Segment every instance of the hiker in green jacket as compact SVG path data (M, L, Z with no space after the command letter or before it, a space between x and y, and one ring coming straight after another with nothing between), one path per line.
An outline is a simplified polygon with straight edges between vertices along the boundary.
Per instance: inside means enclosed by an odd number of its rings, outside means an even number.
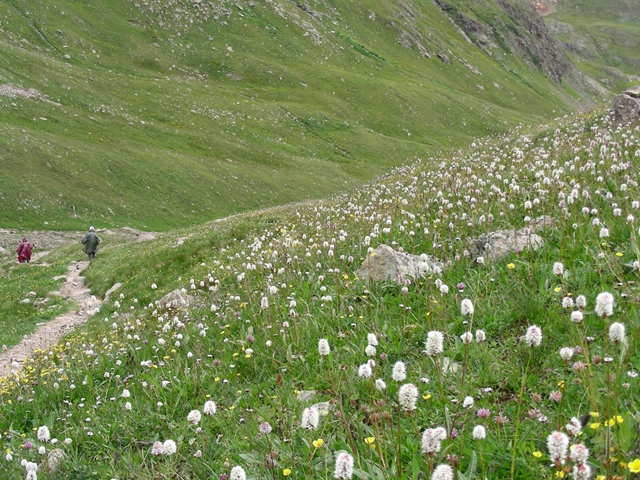
M98 249L98 245L101 241L95 232L94 228L95 227L91 226L88 233L82 238L81 244L85 245L83 250L88 256L90 261L93 260Z

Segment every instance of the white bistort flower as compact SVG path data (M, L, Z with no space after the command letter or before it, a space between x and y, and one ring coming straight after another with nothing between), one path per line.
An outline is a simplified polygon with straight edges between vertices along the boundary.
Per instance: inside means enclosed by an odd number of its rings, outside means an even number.
M552 462L555 463L559 462L561 465L565 463L569 443L569 439L567 435L563 433L558 431L553 431L547 438L547 446L549 451L549 455Z
M590 480L592 473L591 467L585 463L586 464L575 465L573 469L573 480Z
M320 339L318 342L318 351L320 356L328 356L331 352L328 340L324 339Z
M376 346L378 345L378 341L376 335L373 333L369 333L367 336L367 341L369 345Z
M574 354L574 349L569 347L563 347L565 348L561 348L559 353L562 360L567 361L571 360Z
M581 311L577 310L572 312L570 317L571 321L575 323L579 323L583 321L584 317L583 313Z
M438 331L431 331L427 333L426 350L427 355L431 356L435 356L439 354L443 353L443 341L444 337L442 333Z
M441 442L445 440L447 436L446 430L442 427L438 427L434 429L427 429L423 432L421 440L421 445L422 453L427 454L435 454L441 451Z
M303 410L301 422L300 427L307 430L316 430L318 426L319 418L319 414L318 410L314 407L310 407Z
M461 303L461 314L464 316L470 316L474 314L474 306L471 300L469 299L463 299Z
M177 448L176 444L173 440L169 439L162 444L162 453L163 455L167 455L169 456L174 454L177 452Z
M386 384L383 379L377 379L375 383L375 386L377 390L382 391L386 389Z
M533 325L528 328L526 333L524 339L528 346L533 347L537 347L541 345L542 339L542 332L539 326Z
M454 476L451 466L444 464L442 464L436 467L431 477L431 480L453 480Z
M609 340L614 343L626 343L626 338L625 325L619 322L615 322L610 325L609 330Z
M466 332L460 336L461 341L465 344L470 344L473 340L473 334L470 332Z
M477 330L475 335L476 341L477 343L481 343L485 341L486 341L486 335L485 331L481 330Z
M399 361L394 364L394 366L392 372L392 379L397 382L403 382L406 378L406 368L404 362L400 361Z
M473 407L474 403L474 401L473 397L469 396L466 396L463 402L463 408L469 408Z
M47 426L42 426L38 428L37 433L37 439L42 442L48 442L50 438L50 432Z
M564 272L564 265L560 262L555 262L553 266L553 274L557 276L562 276Z
M584 464L587 462L589 455L589 451L584 445L580 444L576 444L571 446L570 451L570 457L573 462L579 465Z
M365 352L366 356L372 357L376 355L376 347L372 345L367 345L366 349L365 347Z
M416 403L418 395L418 389L413 384L409 383L401 386L398 392L398 402L401 407L406 411L411 411L416 409Z
M354 460L352 456L346 452L342 451L337 453L336 457L334 474L334 478L340 480L348 480L352 478L353 474Z
M484 439L486 438L486 431L484 426L479 425L474 427L472 434L473 438L477 440Z
M576 417L572 417L568 424L565 427L565 429L570 435L575 436L579 435L582 429L582 424L580 420Z
M199 410L191 410L187 416L187 421L193 424L194 425L198 425L201 419L201 414Z
M360 366L358 370L358 376L362 378L370 378L372 375L372 369L370 363L366 363L361 365Z
M574 302L572 298L568 296L566 297L564 297L562 301L562 307L566 309L570 309L573 308Z
M614 303L614 298L612 294L608 292L603 292L598 294L596 298L596 303L595 312L599 317L612 316L613 315Z
M242 467L238 466L234 466L236 467L233 467L230 473L229 480L246 480L246 475L245 471Z
M217 409L215 402L211 400L209 400L205 402L203 409L203 413L208 416L212 416L216 413Z
M581 309L587 308L586 307L587 303L586 297L583 295L579 295L576 299L576 306Z

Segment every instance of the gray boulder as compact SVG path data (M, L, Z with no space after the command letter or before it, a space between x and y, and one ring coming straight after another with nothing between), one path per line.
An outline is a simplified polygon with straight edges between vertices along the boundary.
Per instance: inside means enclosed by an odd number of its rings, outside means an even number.
M501 258L511 253L520 253L526 249L531 249L536 250L543 246L545 242L540 235L533 233L537 225L533 224L519 230L500 230L488 233L477 238L469 240L469 245L472 258L482 257L487 260L493 260ZM541 226L538 226L539 229L545 229Z
M435 257L424 254L422 255L415 255L402 252L397 252L387 245L381 244L372 253L367 256L359 270L356 273L357 278L364 280L385 281L390 280L397 284L404 284L407 279L411 279L416 280L423 277L428 274L435 273L442 270L442 265Z
M616 124L620 124L635 123L640 121L640 88L633 90L628 90L622 94L618 95L614 98L610 112L610 115Z
M161 307L168 308L184 309L191 305L195 302L195 298L186 294L181 289L177 289L171 292L170 292L159 300L155 304Z
M136 236L136 242L144 242L153 240L157 237L151 233L147 232L142 232Z

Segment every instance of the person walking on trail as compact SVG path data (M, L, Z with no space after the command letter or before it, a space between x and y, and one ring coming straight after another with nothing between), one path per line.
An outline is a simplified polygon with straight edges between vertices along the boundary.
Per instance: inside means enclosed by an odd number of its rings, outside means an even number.
M18 259L19 263L28 263L30 262L33 245L29 243L26 237L23 237L22 243L21 243L16 251L18 255Z
M98 245L101 241L97 234L96 234L93 226L91 226L88 233L84 236L81 242L84 246L83 250L88 256L91 262L95 257L95 255L98 250Z

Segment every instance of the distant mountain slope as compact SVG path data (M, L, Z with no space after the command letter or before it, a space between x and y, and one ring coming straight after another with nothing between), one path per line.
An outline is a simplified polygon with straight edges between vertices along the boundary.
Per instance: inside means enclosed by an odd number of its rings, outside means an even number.
M88 222L108 226L133 225L157 230L194 223L250 209L328 195L365 180L405 161L446 147L457 146L477 136L503 132L516 122L544 121L604 95L603 89L577 70L559 48L534 10L525 2L488 1L414 2L403 0L330 1L96 0L23 1L5 0L0 5L0 225L9 227L84 228Z
M564 49L570 53L579 67L608 88L618 90L628 86L640 84L640 0L616 0L607 2L592 0L563 0L555 3L551 12L545 19L551 31L562 43Z

